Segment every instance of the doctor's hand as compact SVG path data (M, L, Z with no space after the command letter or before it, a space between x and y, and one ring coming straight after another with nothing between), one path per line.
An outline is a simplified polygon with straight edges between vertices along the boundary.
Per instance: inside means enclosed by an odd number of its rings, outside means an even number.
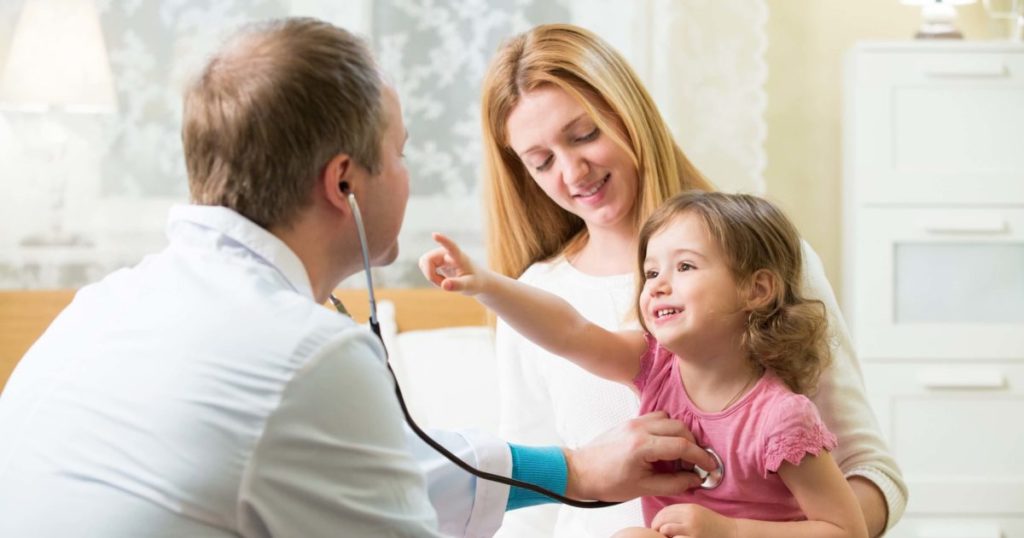
M669 418L665 412L661 411L640 416L602 434L586 445L574 450L566 449L568 472L567 496L577 499L594 499L606 501L622 501L642 496L675 495L698 486L702 481L694 472L680 471L671 473L659 472L654 469L654 462L682 460L709 470L718 467L713 458L694 442L693 436L682 422Z
M467 295L477 295L485 290L492 272L484 268L477 268L469 257L463 253L455 242L442 234L435 232L431 236L441 247L433 249L422 255L419 261L419 267L424 275L429 281L447 291L457 291Z

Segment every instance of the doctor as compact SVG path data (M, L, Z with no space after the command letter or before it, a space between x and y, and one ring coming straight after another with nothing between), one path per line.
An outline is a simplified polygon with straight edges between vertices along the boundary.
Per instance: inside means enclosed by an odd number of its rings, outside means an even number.
M378 341L351 320L321 306L337 283L361 270L360 246L346 193L356 196L365 222L370 258L379 266L393 261L410 186L401 153L406 139L399 103L363 44L344 30L312 19L288 19L252 27L239 34L214 57L186 92L182 135L193 203L170 212L168 248L83 289L23 358L0 399L0 536L432 536L442 533L487 537L499 527L503 511L547 501L534 493L474 479L421 444L405 429ZM657 414L633 420L578 449L514 446L482 435L436 433L441 442L483 470L528 480L578 499L622 500L646 494L669 494L697 485L693 474L654 475L651 461L683 459L713 469L710 458L686 439L682 425Z

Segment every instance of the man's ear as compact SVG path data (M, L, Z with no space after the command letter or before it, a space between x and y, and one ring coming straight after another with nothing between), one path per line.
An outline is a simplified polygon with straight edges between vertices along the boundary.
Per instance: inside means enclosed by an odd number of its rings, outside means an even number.
M350 209L346 196L353 191L353 186L357 179L357 166L349 155L342 153L332 158L323 169L318 180L318 187L323 193L328 203L340 210L347 213Z
M750 277L747 289L747 310L756 310L772 302L776 298L778 286L780 285L778 277L775 273L766 269L759 269Z

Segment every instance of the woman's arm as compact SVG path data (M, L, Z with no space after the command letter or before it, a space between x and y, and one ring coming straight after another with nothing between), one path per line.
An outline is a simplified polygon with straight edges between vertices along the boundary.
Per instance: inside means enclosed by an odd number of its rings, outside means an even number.
M642 332L636 331L613 332L605 329L583 317L565 300L547 292L485 269L477 268L455 243L443 235L435 233L433 237L442 247L422 255L419 266L426 277L446 291L458 291L474 297L493 311L520 334L554 354L567 358L594 374L610 380L630 384L639 371L640 359L647 345Z
M652 521L651 527L666 536L696 536L746 538L867 538L867 530L856 499L838 467L827 451L818 456L806 455L798 466L784 462L778 470L780 477L797 500L807 519L803 521L775 522L730 518L698 505L690 504L671 505L661 510Z
M838 437L838 446L832 454L856 495L871 536L879 536L898 522L902 516L907 500L907 489L899 469L883 439L874 414L867 401L860 366L853 348L848 330L819 258L807 243L803 241L803 293L806 298L821 300L826 306L833 359L832 366L822 373L817 392L812 398L827 426Z
M863 476L851 475L846 479L852 489L857 500L864 518L866 522L869 536L874 537L880 537L886 529L886 524L889 519L888 514L888 506L884 495L876 484Z

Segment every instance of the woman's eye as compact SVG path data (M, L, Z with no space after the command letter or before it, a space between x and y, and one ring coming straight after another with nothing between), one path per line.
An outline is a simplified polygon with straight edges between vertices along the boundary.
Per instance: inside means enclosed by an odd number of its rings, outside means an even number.
M542 172L550 168L551 164L553 160L553 155L549 155L543 162L538 165L534 167L535 171Z
M575 138L574 141L578 143L583 143L591 141L597 138L599 134L599 129L595 127L595 128L586 134Z
M677 270L681 272L689 271L697 268L691 264L686 262L682 262L677 266Z

